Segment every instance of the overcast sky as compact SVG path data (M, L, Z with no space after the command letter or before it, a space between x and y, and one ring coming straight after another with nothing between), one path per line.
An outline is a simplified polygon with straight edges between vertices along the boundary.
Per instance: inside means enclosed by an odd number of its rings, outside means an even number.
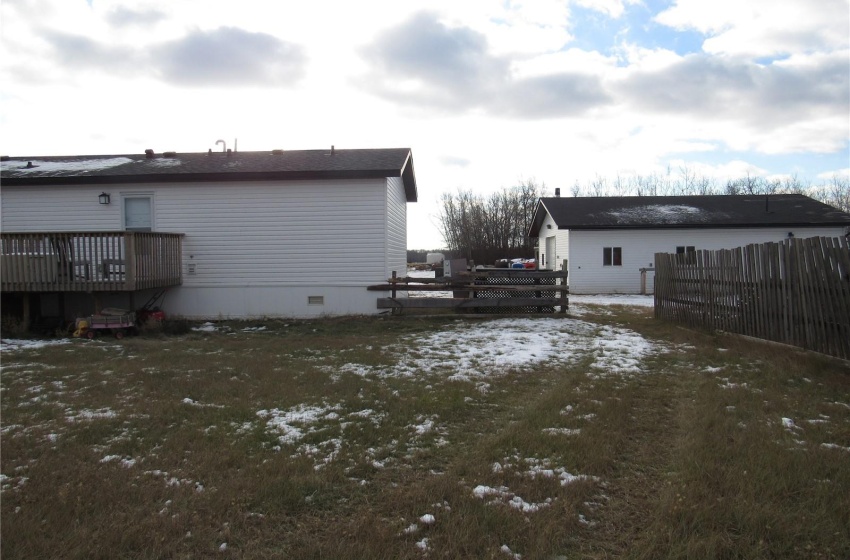
M199 152L238 140L238 150L412 147L420 202L409 205L408 248L436 248L442 245L436 218L440 193L462 189L488 193L532 177L552 191L596 178L657 173L683 168L723 181L747 174L772 178L793 175L813 183L850 170L850 0L445 0L300 0L278 1L146 0L2 0L1 118L3 155L21 156L143 153L145 149Z

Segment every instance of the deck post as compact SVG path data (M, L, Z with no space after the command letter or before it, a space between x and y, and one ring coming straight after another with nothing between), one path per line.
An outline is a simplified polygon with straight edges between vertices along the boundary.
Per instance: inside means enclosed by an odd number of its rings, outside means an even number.
M137 239L134 232L125 232L125 283L126 289L131 291L136 289L136 243Z
M24 293L22 300L22 323L21 328L23 332L28 332L30 327L31 321L31 300L32 294L28 293Z

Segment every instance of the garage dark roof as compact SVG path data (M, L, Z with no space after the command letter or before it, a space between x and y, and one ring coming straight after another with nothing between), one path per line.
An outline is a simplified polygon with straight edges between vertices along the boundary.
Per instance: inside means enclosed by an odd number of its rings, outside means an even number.
M243 152L175 153L153 154L152 158L144 154L122 155L28 157L3 158L0 175L3 184L30 186L44 185L149 183L168 182L206 182L229 181L380 178L402 177L408 202L417 201L417 191L411 150L407 148L385 149L285 150Z
M783 226L837 225L850 226L850 215L803 195L718 195L714 196L616 197L565 197L541 198L536 209L530 235L537 238L547 211L560 229L583 230L625 229L708 228L726 227Z

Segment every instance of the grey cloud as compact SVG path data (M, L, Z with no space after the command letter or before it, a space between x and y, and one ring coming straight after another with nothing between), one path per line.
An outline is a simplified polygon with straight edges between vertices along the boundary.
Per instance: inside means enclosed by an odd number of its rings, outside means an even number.
M222 85L283 85L296 83L303 74L306 58L301 47L281 40L269 34L248 32L237 28L225 27L210 32L196 31L182 39L165 44L156 49L155 64L166 81L182 85L197 86Z
M139 75L152 71L165 82L186 86L293 85L305 72L306 58L301 47L264 33L254 33L230 27L209 31L195 31L181 39L149 47L145 51L96 42L84 36L45 30L40 34L55 50L57 60L66 69L74 71L86 70Z
M436 85L453 88L473 88L485 83L502 79L508 69L505 62L489 55L485 38L477 32L464 28L449 28L437 21L433 14L420 13L404 24L385 33L367 52L374 60L393 73L419 78Z
M383 96L419 104L461 108L467 108L479 105L487 100L498 85L506 79L508 68L507 61L491 56L487 51L486 39L475 31L465 28L448 28L437 20L436 15L429 13L420 13L401 25L384 33L374 44L363 50L364 57L375 66L375 71L368 81L374 92ZM417 94L408 94L395 91L392 87L401 79L414 79L420 81Z
M107 22L116 27L141 26L146 26L154 24L165 18L165 13L153 9L141 10L134 10L120 6L111 10L106 16Z
M593 108L608 103L611 99L597 76L575 73L563 73L519 80L506 89L503 95L498 99L496 107L509 115L531 118L545 118L580 115Z
M106 45L92 40L83 36L54 31L44 31L41 36L54 48L58 61L63 68L80 70L91 69L98 69L110 72L126 73L132 70L138 61L138 54L131 49Z
M803 67L791 67L775 64L764 66L733 59L713 58L703 55L691 55L669 68L636 74L620 84L623 97L638 108L662 114L689 114L716 119L734 120L762 126L782 126L815 116L846 115L850 109L850 71L843 56L838 54L822 58L820 64Z
M373 65L372 73L361 83L375 94L406 105L429 107L454 112L481 109L489 113L508 117L537 118L580 114L593 107L610 101L600 82L595 76L569 73L522 79L513 78L510 73L510 59L490 54L485 36L467 28L450 28L439 22L435 14L424 12L386 32L362 52L365 59ZM403 80L414 80L416 87L397 87Z

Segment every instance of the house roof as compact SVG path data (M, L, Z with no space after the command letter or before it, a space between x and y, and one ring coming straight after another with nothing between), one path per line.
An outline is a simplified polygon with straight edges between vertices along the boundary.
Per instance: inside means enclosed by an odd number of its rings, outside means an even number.
M705 196L591 197L548 197L539 199L530 232L531 237L537 237L547 212L560 229L583 230L639 229L712 228L729 228L763 226L781 227L822 225L827 226L850 226L850 215L803 195L711 195Z
M118 155L27 157L4 157L0 166L0 178L4 185L33 186L43 185L155 183L164 182L212 182L227 181L348 179L402 177L408 203L418 200L411 150L407 148L381 149L284 150L240 152L174 153Z

